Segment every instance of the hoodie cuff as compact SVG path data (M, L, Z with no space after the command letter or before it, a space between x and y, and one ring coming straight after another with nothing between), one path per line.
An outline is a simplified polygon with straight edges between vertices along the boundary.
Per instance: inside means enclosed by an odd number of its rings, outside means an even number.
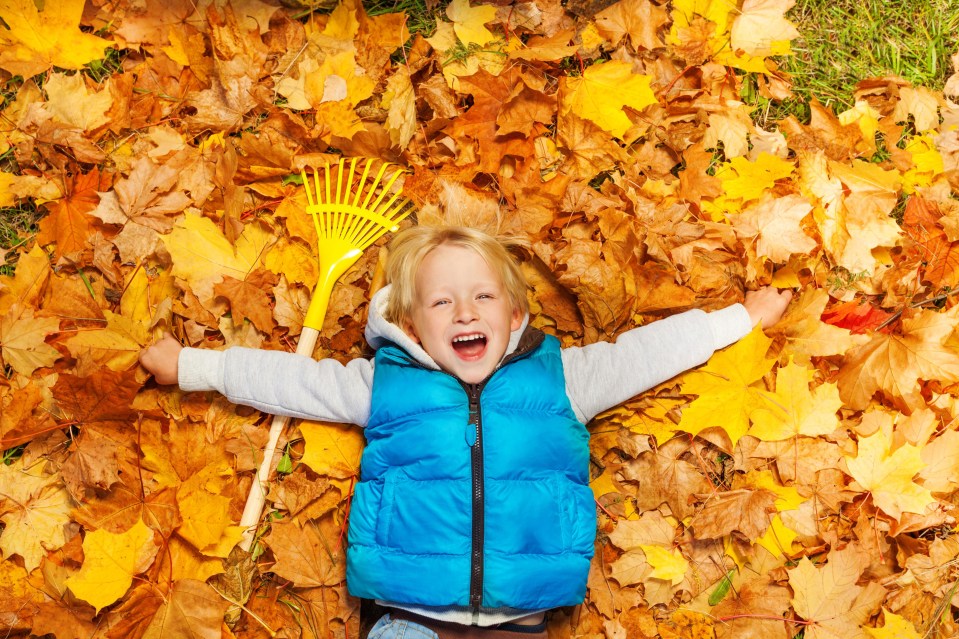
M708 313L710 326L714 341L714 350L719 350L741 339L753 329L751 318L743 305L737 303L720 310Z
M184 391L189 392L219 390L222 386L222 371L224 354L222 351L199 349L186 347L179 353L178 364L178 385Z

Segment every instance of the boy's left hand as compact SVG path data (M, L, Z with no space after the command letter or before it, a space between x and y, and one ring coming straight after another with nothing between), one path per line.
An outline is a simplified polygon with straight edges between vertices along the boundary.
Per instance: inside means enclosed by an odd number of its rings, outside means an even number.
M753 325L761 323L763 329L771 327L779 321L792 298L792 292L788 290L780 291L770 285L759 290L747 292L743 304L749 314Z

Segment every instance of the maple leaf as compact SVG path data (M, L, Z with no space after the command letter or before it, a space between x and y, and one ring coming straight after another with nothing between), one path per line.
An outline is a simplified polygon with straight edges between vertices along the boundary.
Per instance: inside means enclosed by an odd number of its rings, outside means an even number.
M650 87L650 76L633 74L631 63L610 61L605 63L592 65L579 77L563 77L561 81L560 115L564 116L571 112L591 121L618 138L622 138L633 123L622 109L629 107L638 111L658 102Z
M778 263L784 263L794 254L810 254L817 246L817 242L803 231L801 222L811 212L813 207L804 197L795 194L777 198L768 195L733 219L733 223L742 234L755 239L756 256L766 258Z
M889 611L884 608L883 613L884 623L882 627L864 629L867 634L875 639L921 639L922 635L918 632L912 622L904 618Z
M272 569L277 575L290 580L298 586L314 586L335 585L343 582L345 578L345 565L343 549L334 546L333 541L338 538L339 527L329 516L318 521L308 522L301 527L294 522L274 524L265 540L273 551L277 561Z
M794 593L792 601L796 614L812 624L805 627L804 636L810 639L832 639L862 637L863 633L860 627L872 614L885 594L884 589L874 581L868 581L865 587L856 585L862 570L852 552L832 551L825 565L817 568L807 557L801 558L795 568L788 570L789 583Z
M126 370L136 363L140 350L151 340L146 324L133 321L123 316L105 310L106 328L80 332L64 341L72 356L80 362L90 362L86 364L78 364L79 368L87 369L98 366L104 366L113 371L121 371Z
M488 5L472 6L468 0L454 0L446 7L446 15L453 24L453 28L459 40L467 45L474 44L481 46L486 45L497 37L486 28L485 24L492 21L496 15L496 8Z
M653 569L650 576L656 579L660 579L671 582L673 586L679 585L683 580L689 567L689 561L677 550L669 550L660 546L642 544L638 547L645 553L647 561Z
M59 331L60 323L57 318L35 318L31 307L14 304L0 320L0 353L4 363L10 366L19 373L26 376L32 375L37 368L52 366L56 360L60 358L60 352L44 341L47 336Z
M842 405L837 386L830 383L820 384L811 393L809 386L814 376L813 371L794 363L790 357L789 363L777 371L775 394L763 396L766 402L751 413L752 426L748 434L767 441L781 440L800 435L811 436L828 435L840 426L837 412Z
M198 639L220 639L222 635L223 617L230 603L222 597L210 586L203 582L191 579L183 579L173 583L168 592L158 594L155 587L149 584L135 589L129 598L115 611L120 622L111 629L110 639L118 639L135 636L145 639L164 639L168 637L187 637Z
M797 362L806 362L810 356L821 356L842 355L855 346L863 344L870 339L865 335L854 335L848 330L826 323L820 319L829 301L829 294L822 289L808 288L803 290L798 298L794 300L779 323L770 329L770 334L781 334L786 337L789 345L789 351Z
M59 429L53 420L47 405L46 386L31 379L20 385L12 386L8 383L0 383L0 448L6 449L29 441L38 435Z
M849 191L840 204L824 211L817 219L823 238L824 248L838 264L852 272L873 271L876 261L872 251L878 247L897 245L901 236L901 229L889 215L895 206L901 182L897 171L884 171L880 166L855 159L850 167L837 162L828 162L829 170Z
M0 549L6 559L15 554L22 557L25 568L30 571L37 567L48 551L60 548L66 542L65 527L69 521L73 502L60 481L59 473L43 473L43 463L26 466L22 457L10 465L0 465L0 519L5 525L0 535Z
M82 74L67 75L54 72L42 86L48 97L48 101L42 107L54 120L83 131L91 131L108 123L110 119L107 113L113 104L114 98L108 85L95 92L89 92Z
M114 42L80 31L79 26L85 0L60 0L40 10L31 0L1 0L0 5L0 15L7 28L0 30L0 67L15 75L31 77L54 67L78 70L87 64L104 56L104 49L112 46Z
M67 578L64 584L78 597L91 604L99 612L102 608L115 602L128 591L135 576L151 565L159 547L154 541L154 532L139 519L134 526L122 533L116 534L101 530L88 532L83 540L84 560L79 572Z
M174 226L169 214L179 214L192 201L185 193L177 188L182 166L177 165L187 157L187 153L177 156L181 161L169 161L162 165L157 165L148 157L141 158L135 162L128 178L119 180L111 191L101 194L100 204L90 213L108 224L124 225L131 221L163 233L169 232Z
M770 491L763 489L755 490L743 489L727 491L705 496L705 505L690 519L690 526L694 528L698 538L717 539L730 534L734 531L741 532L752 543L762 536L769 528L775 512L775 495Z
M795 0L745 0L730 28L730 46L733 51L743 51L750 56L765 57L790 53L790 41L800 36L796 27L783 16L795 4Z
M622 38L627 37L635 50L645 49L650 50L665 46L659 31L669 19L665 7L658 6L647 0L623 0L597 13L595 18L597 27L602 35L614 46L618 45Z
M683 409L678 429L696 435L706 428L716 426L722 428L729 436L733 447L748 430L749 417L755 409L763 406L763 396L765 392L756 384L772 367L774 360L764 358L771 341L758 326L744 339L712 356L706 365L682 376L680 382L683 393L699 396Z
M416 116L415 95L409 72L406 68L400 68L390 78L382 98L382 107L388 109L387 124L393 146L403 150L415 134L416 128Z
M698 467L683 458L689 450L689 443L679 438L674 438L660 446L656 451L643 453L635 460L627 463L623 470L625 480L636 482L637 486L635 497L637 506L641 512L659 508L661 504L666 503L672 515L680 519L685 519L695 513L696 506L690 503L689 495L707 492L711 486ZM649 482L648 477L658 477L657 481Z
M186 281L201 301L211 301L214 295L214 285L228 275L242 281L257 265L273 240L268 232L257 223L246 225L235 246L231 245L211 220L197 215L188 214L178 222L170 234L161 238L173 258L173 274Z
M924 403L919 391L919 380L959 381L959 355L943 344L954 332L957 312L955 308L941 313L923 310L903 319L901 334L877 334L867 343L848 352L837 379L841 398L848 407L863 410L877 391L881 391L897 404L907 410L918 408Z
M893 518L900 519L905 511L922 514L935 500L927 489L914 483L914 478L924 467L919 448L907 443L894 449L884 432L880 430L868 437L860 437L858 447L858 452L855 457L846 456L846 463L850 474L865 491L871 493L875 504Z
M67 254L73 254L85 248L93 231L89 213L96 208L100 198L97 191L105 190L109 183L108 178L100 173L96 167L91 172L68 177L65 184L66 196L50 205L48 214L40 222L39 243L43 244L56 243L55 253L58 257Z
M301 461L319 474L337 478L355 477L358 473L360 458L365 441L361 431L348 425L303 421L299 427L305 441L306 447Z
M892 313L887 312L861 300L854 300L833 306L827 311L822 312L822 320L828 324L849 330L853 334L866 334L877 329L892 318Z

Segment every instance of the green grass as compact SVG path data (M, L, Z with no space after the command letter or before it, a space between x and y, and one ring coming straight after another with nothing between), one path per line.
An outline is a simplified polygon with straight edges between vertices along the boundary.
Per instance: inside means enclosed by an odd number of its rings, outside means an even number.
M0 262L0 275L12 275L15 268L16 251L11 250L27 243L38 232L38 223L43 214L31 201L25 201L15 206L7 207L0 207L0 254L3 258Z
M894 74L911 82L935 90L941 90L946 79L952 72L950 58L959 48L959 3L954 0L798 0L797 4L786 16L797 25L801 37L792 43L795 55L784 60L782 68L793 77L793 89L804 104L812 97L840 112L852 106L856 83L866 78Z

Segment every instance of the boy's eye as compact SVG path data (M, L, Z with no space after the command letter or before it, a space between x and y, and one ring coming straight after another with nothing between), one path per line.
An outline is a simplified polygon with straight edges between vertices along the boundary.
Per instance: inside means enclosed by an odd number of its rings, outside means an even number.
M477 296L478 299L491 299L494 297L490 294L485 294L485 293Z

